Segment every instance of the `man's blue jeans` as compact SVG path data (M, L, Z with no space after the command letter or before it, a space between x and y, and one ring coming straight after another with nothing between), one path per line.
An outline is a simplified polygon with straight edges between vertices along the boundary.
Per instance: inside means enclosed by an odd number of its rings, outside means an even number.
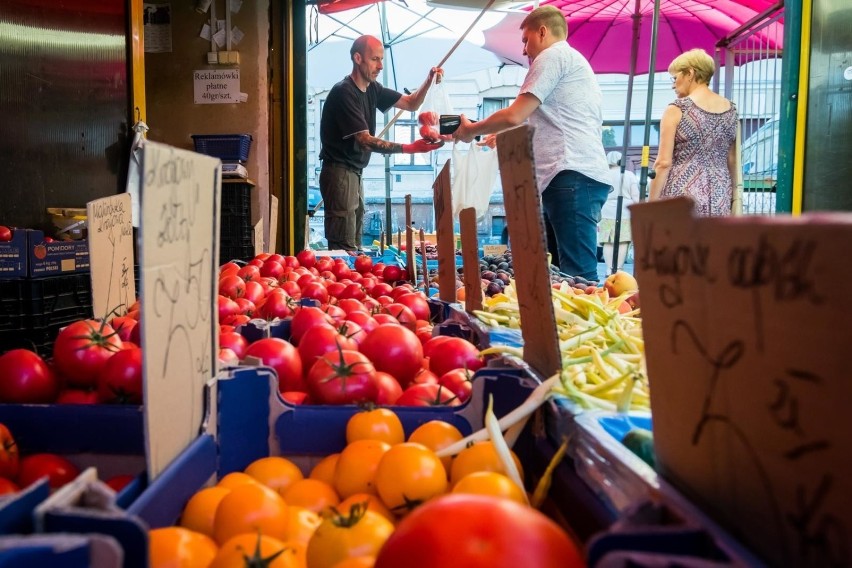
M544 215L553 228L559 249L558 265L562 273L597 281L599 278L597 270L597 225L601 218L601 210L611 187L574 171L566 170L559 173L542 193L542 203Z

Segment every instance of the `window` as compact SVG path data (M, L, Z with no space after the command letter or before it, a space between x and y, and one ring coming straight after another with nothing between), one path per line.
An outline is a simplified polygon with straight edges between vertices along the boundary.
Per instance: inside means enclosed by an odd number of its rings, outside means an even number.
M483 98L480 120L489 116L495 112L509 106L514 102L515 98Z
M602 141L605 148L615 148L623 146L624 122L606 121L603 126ZM645 122L631 122L630 127L628 146L643 146ZM658 146L659 142L659 121L653 121L651 127L649 141L649 146Z
M497 237L501 237L505 226L505 217L499 216L493 216L492 219L491 236Z

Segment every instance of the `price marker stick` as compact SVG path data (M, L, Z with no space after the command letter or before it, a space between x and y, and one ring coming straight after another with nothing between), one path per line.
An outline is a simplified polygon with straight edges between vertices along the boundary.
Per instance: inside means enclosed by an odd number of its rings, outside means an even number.
M460 218L461 243L464 273L463 277L465 292L465 308L468 313L482 309L482 293L478 254L478 246L476 216L475 209L471 207L461 210Z

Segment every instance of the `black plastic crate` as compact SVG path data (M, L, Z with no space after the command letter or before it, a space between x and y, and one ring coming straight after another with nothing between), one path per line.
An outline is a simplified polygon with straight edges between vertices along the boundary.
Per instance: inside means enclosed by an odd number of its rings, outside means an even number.
M255 256L254 247L253 245L249 246L220 246L220 265L232 260L237 260L246 261L251 259Z
M60 330L65 325L56 325L37 329L10 330L0 331L0 353L15 349L28 349L34 351L44 358L48 358L52 357L53 345Z
M251 193L251 186L248 184L240 184L229 183L222 184L221 201L221 216L231 216L250 217Z
M49 326L66 325L76 320L92 317L92 302L89 273L79 273L67 275L35 279L25 279L0 281L0 331L21 331L45 328Z
M222 217L220 220L220 243L230 246L240 245L241 246L252 244L254 231L247 218L231 217Z
M247 161L252 140L251 134L211 134L209 135L192 135L196 152L212 156L217 157L223 160L237 160L243 162Z

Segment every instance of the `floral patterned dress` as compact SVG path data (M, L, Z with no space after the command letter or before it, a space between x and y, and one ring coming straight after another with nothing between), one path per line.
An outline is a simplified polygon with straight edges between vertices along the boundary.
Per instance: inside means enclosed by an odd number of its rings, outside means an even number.
M727 161L729 148L735 141L738 119L736 108L732 102L730 110L719 113L710 112L700 108L687 96L670 103L681 109L683 116L676 129L671 169L661 192L662 198L686 195L694 199L696 214L700 216L730 216L732 201L732 183Z

